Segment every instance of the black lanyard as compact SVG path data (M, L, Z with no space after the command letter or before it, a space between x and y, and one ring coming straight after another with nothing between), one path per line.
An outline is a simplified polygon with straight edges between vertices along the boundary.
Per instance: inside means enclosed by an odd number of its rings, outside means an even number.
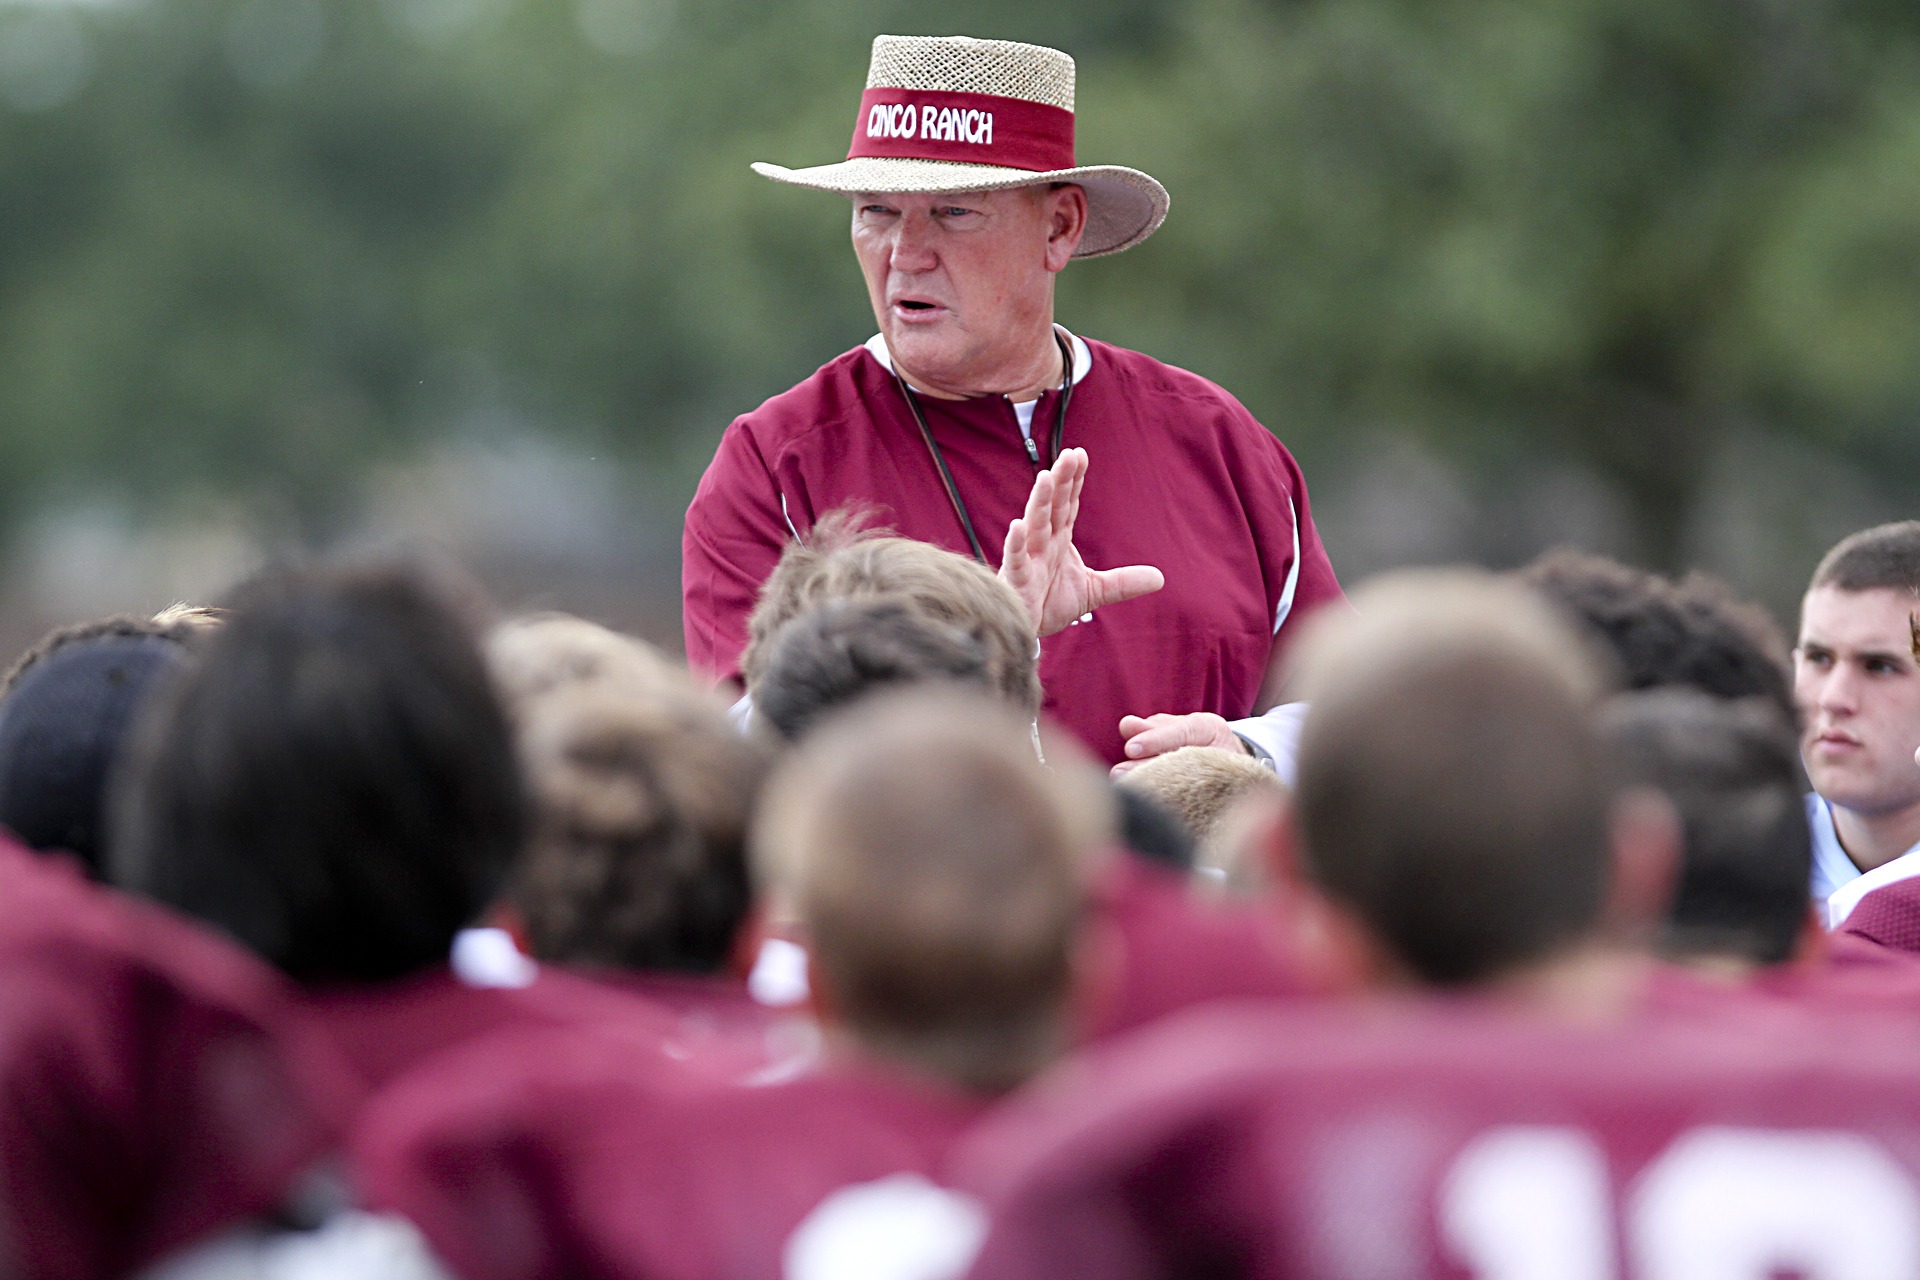
M936 440L917 397L896 368L892 368L895 380L915 420L942 479L954 511L965 533L973 554L979 562L991 568L952 473ZM1066 414L1073 387L1074 353L1057 328L1053 333L1063 358L1063 375L1047 465L1058 458L1062 448ZM1025 440L1029 457L1037 471L1041 464L1038 449L1029 432Z

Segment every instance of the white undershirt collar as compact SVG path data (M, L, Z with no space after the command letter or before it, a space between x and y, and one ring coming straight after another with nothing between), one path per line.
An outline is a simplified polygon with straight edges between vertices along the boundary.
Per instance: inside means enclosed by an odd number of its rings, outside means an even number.
M1076 334L1067 333L1074 355L1071 382L1077 385L1089 373L1091 366L1091 352L1087 343ZM875 333L863 346L890 374L893 370L890 352L882 334ZM1030 421L1033 406L1037 401L1026 401L1013 405L1018 413L1024 406L1026 419Z
M1091 366L1091 348L1077 335L1067 333L1074 354L1071 381L1076 385L1086 376ZM1023 439L1031 442L1033 417L1038 402L1037 398L1012 404ZM893 372L890 353L883 336L877 333L864 344L865 348L889 373Z

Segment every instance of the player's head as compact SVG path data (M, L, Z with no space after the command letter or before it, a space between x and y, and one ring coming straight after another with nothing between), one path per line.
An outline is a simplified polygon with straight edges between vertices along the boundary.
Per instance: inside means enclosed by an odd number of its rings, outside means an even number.
M1196 864L1198 848L1192 832L1177 814L1160 801L1141 790L1115 784L1113 789L1118 819L1117 837L1121 846L1147 861L1185 873L1192 871Z
M951 690L915 690L876 697L837 718L800 744L774 776L754 829L755 862L764 884L796 913L809 943L814 988L823 1018L866 1049L970 1088L991 1091L1011 1087L1045 1064L1065 1044L1072 979L1091 859L1111 836L1111 799L1100 779L1080 764L1038 765L1029 746L1029 724L1003 706Z
M1177 815L1201 850L1211 851L1231 817L1252 796L1280 797L1286 789L1272 770L1245 754L1207 747L1185 747L1149 760L1120 777L1118 787L1150 797ZM1204 852L1202 856L1208 865L1218 865L1218 858Z
M1399 575L1377 581L1355 594L1356 614L1317 625L1306 642L1300 676L1312 709L1302 733L1294 807L1299 859L1319 892L1359 924L1394 970L1424 984L1462 985L1492 980L1549 960L1598 936L1614 866L1610 810L1617 794L1590 717L1600 680L1581 638L1529 590L1485 575L1458 571Z
M711 973L723 970L731 958L752 900L744 848L748 821L765 770L760 749L735 731L723 708L682 673L671 680L663 667L633 679L610 673L555 683L515 703L515 723L533 809L528 850L510 880L508 894L536 959L626 968Z
M1795 729L1768 700L1718 700L1690 689L1672 688L1621 694L1602 708L1601 725L1628 780L1660 790L1673 804L1682 824L1682 855L1678 885L1663 935L1662 951L1676 960L1743 965L1779 963L1791 957L1807 923L1811 844L1803 808Z
M0 682L0 823L31 848L71 852L96 876L103 871L106 852L105 818L109 780L142 703L168 676L188 664L188 645L197 629L173 616L167 618L118 615L55 629L26 652Z
M956 682L992 694L986 649L966 631L928 615L904 596L827 600L799 614L776 632L767 646L753 685L753 713L790 742L798 739L829 714L880 690L937 682Z
M661 688L677 692L685 687L687 671L645 641L569 614L550 612L512 617L494 626L485 641L485 657L510 713L566 685L610 683L642 689Z
M1833 805L1874 819L1920 811L1920 768L1914 754L1920 747L1920 669L1914 657L1913 619L1920 604L1920 521L1907 521L1866 529L1840 542L1820 561L1802 603L1799 637L1794 653L1795 692L1802 714L1802 757L1813 788Z
M489 901L521 843L524 809L510 734L464 612L420 572L398 567L321 567L268 574L236 593L231 621L209 641L198 664L154 701L141 726L116 796L110 864L114 880L220 926L303 982L389 979L445 959L451 939Z
M1787 660L1788 643L1764 609L1739 600L1724 583L1696 572L1677 582L1600 556L1563 549L1546 553L1516 575L1580 622L1616 658L1621 685L1628 690L1683 685L1722 698L1765 697L1791 717L1794 711Z
M991 687L1031 716L1041 701L1034 627L1018 597L989 570L971 559L925 543L861 528L858 515L839 511L820 519L805 542L791 543L763 586L748 626L748 640L740 665L749 693L754 690L777 631L803 611L826 601L890 596L904 598L932 619L953 626L974 639L985 652Z

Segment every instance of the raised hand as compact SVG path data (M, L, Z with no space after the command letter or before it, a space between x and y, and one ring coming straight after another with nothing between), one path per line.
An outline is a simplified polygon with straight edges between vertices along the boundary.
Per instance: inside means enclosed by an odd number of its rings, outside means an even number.
M1164 577L1159 569L1144 564L1104 570L1087 568L1072 540L1089 459L1083 448L1064 449L1051 467L1037 474L1024 514L1009 524L999 575L1023 601L1040 637L1054 634L1095 609L1151 593L1164 587Z

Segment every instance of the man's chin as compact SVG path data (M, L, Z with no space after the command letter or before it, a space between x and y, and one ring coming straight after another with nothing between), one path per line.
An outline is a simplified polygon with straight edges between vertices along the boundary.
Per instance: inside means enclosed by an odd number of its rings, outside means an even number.
M891 328L885 335L893 359L900 371L917 384L941 390L951 389L964 382L963 361L959 359L952 342L939 335L920 328L911 328L905 334Z
M1895 817L1910 811L1920 812L1920 794L1904 791L1890 794L1886 786L1875 787L1871 781L1855 775L1833 776L1809 772L1812 789L1834 808L1849 810L1863 818L1874 819Z

